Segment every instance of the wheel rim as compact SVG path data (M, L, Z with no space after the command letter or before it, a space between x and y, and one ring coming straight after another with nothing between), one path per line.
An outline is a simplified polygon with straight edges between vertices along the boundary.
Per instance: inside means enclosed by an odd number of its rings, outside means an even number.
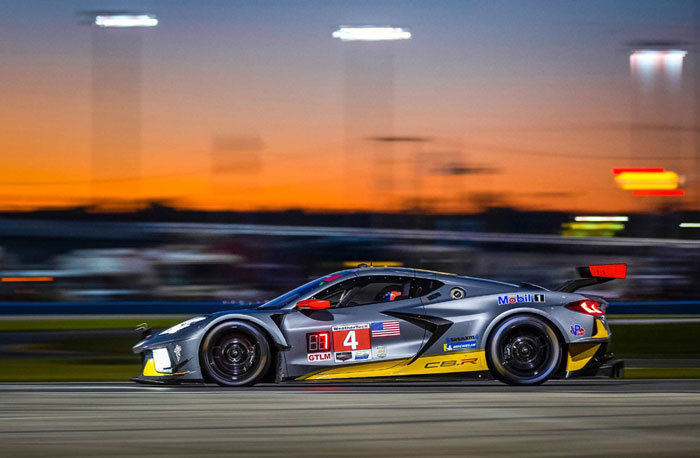
M209 348L208 353L210 365L216 372L222 376L234 380L243 377L253 372L260 358L260 353L258 347L248 336L240 333L230 333L224 335L217 339L214 345Z
M549 368L554 349L554 345L548 333L536 326L528 325L518 325L507 330L502 336L499 354L499 361L501 365L516 376L525 378L538 376Z

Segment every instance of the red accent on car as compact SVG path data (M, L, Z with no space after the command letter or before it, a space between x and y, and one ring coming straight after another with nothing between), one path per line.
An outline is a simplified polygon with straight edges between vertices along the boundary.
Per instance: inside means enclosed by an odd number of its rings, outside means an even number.
M606 265L590 265L589 268L592 277L613 278L626 278L627 264L608 264Z
M604 315L605 312L600 308L600 304L598 302L591 300L580 300L582 301L577 301L567 304L565 307L573 311L589 315L598 316Z
M343 274L337 274L332 276L324 278L323 281L325 282L329 282L339 278L343 276Z
M303 300L297 303L296 305L298 309L302 309L319 310L326 309L330 308L330 303L328 300L310 299L306 299L308 300Z

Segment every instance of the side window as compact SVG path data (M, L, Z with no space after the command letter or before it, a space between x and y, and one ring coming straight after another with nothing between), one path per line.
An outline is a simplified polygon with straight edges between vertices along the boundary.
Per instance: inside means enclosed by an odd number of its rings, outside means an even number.
M328 300L331 308L341 307L343 303L346 303L350 292L356 289L358 285L359 279L355 278L350 278L350 279L343 281L324 290L316 294L313 298L315 299Z
M410 297L419 297L427 295L443 286L445 284L441 282L433 279L431 279L416 277L412 283Z
M377 303L405 300L411 297L411 288L412 280L410 277L388 276L365 276L349 280L338 284L323 291L316 295L317 299L329 300L332 308L358 306Z

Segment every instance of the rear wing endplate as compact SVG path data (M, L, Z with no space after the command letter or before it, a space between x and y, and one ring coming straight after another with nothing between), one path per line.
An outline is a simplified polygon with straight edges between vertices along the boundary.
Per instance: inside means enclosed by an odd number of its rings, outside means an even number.
M627 264L605 264L603 265L591 265L577 268L577 272L581 278L570 280L557 289L557 291L570 293L586 286L590 286L607 282L616 279L622 279L626 278Z

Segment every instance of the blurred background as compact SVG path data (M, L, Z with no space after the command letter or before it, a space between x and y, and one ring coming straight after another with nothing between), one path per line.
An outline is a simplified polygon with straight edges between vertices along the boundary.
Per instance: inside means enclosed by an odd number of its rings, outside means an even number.
M139 361L129 353L139 334L131 330L143 320L162 328L190 316L226 309L232 302L261 303L314 277L362 263L423 268L554 287L575 275L575 265L627 262L628 278L587 291L609 299L614 351L630 361L628 376L700 377L700 126L700 3L693 1L487 1L307 1L303 2L67 0L0 0L0 155L0 366L0 380L123 380L138 373Z

